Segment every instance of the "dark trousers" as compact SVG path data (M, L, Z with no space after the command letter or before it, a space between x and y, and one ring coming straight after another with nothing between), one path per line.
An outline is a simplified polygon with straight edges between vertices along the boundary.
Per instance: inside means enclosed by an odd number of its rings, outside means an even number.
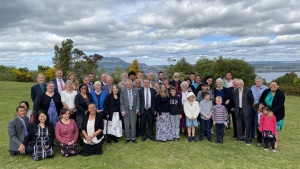
M261 143L262 141L262 134L258 129L256 126L257 141L257 143Z
M245 140L248 141L252 141L251 130L251 114L250 116L246 118L243 112L243 108L239 108L238 118L237 116L236 120L237 134L237 135L240 140L244 140L245 133L246 131L246 136Z
M210 140L211 136L211 119L207 120L205 120L201 118L200 123L201 123L200 134L200 138L203 138L204 137L205 129L207 132L207 138L209 138Z
M237 137L237 131L236 122L236 118L234 112L229 111L231 112L229 113L232 113L232 122L233 126L234 136ZM228 124L228 126L229 126L229 125Z
M26 147L25 145L25 154L30 154L31 155L33 151L33 147L31 145L27 145ZM17 155L21 153L19 151L15 151L9 150L9 152L13 155Z
M253 138L256 134L255 117L257 113L257 110L256 112L253 108L251 111L251 135Z
M141 121L140 123L141 119L139 115L137 116L136 129L136 136L141 135Z
M222 141L224 136L224 127L225 127L224 123L216 123L216 135L217 141Z
M140 118L141 126L141 136L144 137L150 136L148 137L153 137L153 115L150 110L145 110L143 114L142 113ZM147 126L148 124L148 128ZM147 131L146 129L147 127ZM148 136L147 134L148 132Z
M270 141L271 143L272 150L275 150L275 141L274 137L272 138L264 138L265 147L263 148L268 148L268 147Z
M228 111L228 119L227 123L228 123L226 128L230 128L231 121L230 118L230 113Z

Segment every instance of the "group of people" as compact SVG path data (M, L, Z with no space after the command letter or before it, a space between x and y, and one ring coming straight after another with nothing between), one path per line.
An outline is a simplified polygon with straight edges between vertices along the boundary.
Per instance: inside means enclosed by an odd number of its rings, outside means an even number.
M94 81L95 77L93 73L83 77L83 84L79 84L75 73L71 72L67 75L67 79L63 78L62 69L55 72L56 78L45 84L45 77L41 73L37 75L37 84L31 87L31 96L34 110L30 110L28 101L22 101L17 108L14 118L8 124L9 144L9 151L11 155L24 154L31 154L34 160L54 157L53 146L57 144L63 157L79 154L86 156L102 154L102 144L105 140L117 143L119 138L125 133L125 143L132 142L137 144L137 136L141 135L142 141L148 140L165 142L169 140L180 141L181 136L187 135L189 142L203 141L205 137L212 143L212 125L216 125L216 143L223 144L224 132L225 128L229 130L231 122L237 142L245 141L247 145L251 144L253 138L257 137L257 146L264 142L266 151L270 141L274 152L278 144L278 133L282 128L284 121L284 106L285 96L276 82L271 82L269 88L263 84L263 80L260 76L255 78L255 84L250 88L245 87L242 79L233 79L229 71L224 78L219 78L214 82L213 77L208 76L202 81L200 76L191 73L181 82L179 73L174 73L172 80L167 79L163 72L159 72L157 81L154 80L154 73L150 72L145 79L143 73L125 72L121 75L122 80L117 84L113 84L113 78L105 73L101 75L101 81ZM200 120L200 132L197 140L195 131ZM79 152L79 145L83 147Z

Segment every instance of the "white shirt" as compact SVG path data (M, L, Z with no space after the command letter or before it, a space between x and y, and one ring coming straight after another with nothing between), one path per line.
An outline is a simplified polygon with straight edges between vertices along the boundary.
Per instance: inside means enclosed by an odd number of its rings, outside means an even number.
M188 91L184 92L182 92L182 104L183 106L187 98Z
M239 91L239 108L242 108L242 99L243 93L243 89L242 89L240 90Z
M65 84L64 80L61 78L62 79L56 78L56 82L58 90L58 93L61 94L63 87L64 89ZM63 86L60 86L60 79L61 81Z
M91 121L89 120L87 124L87 135L89 135L89 136L93 134L95 131L95 120L91 120ZM97 137L93 137L91 142L93 142L90 144L96 144L100 142L101 140L100 138L98 141ZM82 140L86 143L87 143L86 139Z
M146 109L146 100L147 100L146 98L147 94L147 90L148 92L148 109L152 108L151 107L151 95L150 88L144 88L144 93L145 107Z
M65 90L61 92L61 102L65 102L68 106L69 108L73 108L75 107L75 103L73 102L75 102L75 98L77 94L77 91L73 90L71 94L69 92L68 94L66 90Z
M225 79L226 85L227 89L228 88L233 86L233 80L228 81L226 80Z

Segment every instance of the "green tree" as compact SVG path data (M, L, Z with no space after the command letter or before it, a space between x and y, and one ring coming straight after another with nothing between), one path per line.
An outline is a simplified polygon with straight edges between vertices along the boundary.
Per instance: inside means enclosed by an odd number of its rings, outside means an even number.
M170 79L172 79L174 73L176 72L180 73L180 79L182 80L192 72L194 71L194 67L189 63L187 62L185 58L182 58L174 65L171 64L167 69L166 72L166 76Z
M53 58L52 58L54 66L55 67L60 69L64 72L66 72L71 69L72 69L73 65L73 57L72 55L74 50L73 47L73 41L70 39L66 39L68 40L62 41L60 48L57 44L54 46L54 54L55 54Z
M111 73L111 75L113 78L114 84L118 84L119 81L120 83L121 79L121 75L123 72L121 67L116 67L115 70L115 72Z

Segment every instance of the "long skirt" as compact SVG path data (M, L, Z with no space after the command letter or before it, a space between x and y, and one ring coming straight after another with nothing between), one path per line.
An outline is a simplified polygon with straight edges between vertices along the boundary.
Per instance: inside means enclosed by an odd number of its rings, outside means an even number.
M169 112L162 112L163 119L162 119L158 116L157 115L156 130L156 140L162 141L173 140L172 132L171 127L171 117Z
M103 134L106 134L106 130L108 135L109 134L113 135L117 137L122 137L122 121L121 121L119 116L119 112L114 112L113 114L112 121L108 121L108 123L107 125L107 120L104 120L104 127ZM106 128L107 126L107 130Z
M86 156L95 155L101 155L103 153L102 150L102 141L96 144L92 144L94 145L83 143L83 148L80 152L80 155Z
M183 108L181 115L182 117L180 121L180 128L186 128L186 116Z
M60 149L60 153L61 151L62 156L67 157L69 156L78 154L78 144L69 145L65 144L59 142L58 146Z

